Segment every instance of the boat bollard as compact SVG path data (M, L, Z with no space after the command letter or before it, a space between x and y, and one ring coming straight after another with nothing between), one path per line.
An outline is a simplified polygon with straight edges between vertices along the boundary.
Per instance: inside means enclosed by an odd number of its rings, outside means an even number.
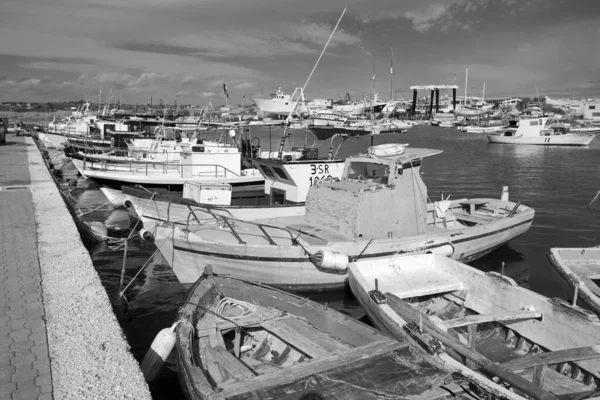
M508 186L503 186L502 188L501 201L509 201L509 197Z

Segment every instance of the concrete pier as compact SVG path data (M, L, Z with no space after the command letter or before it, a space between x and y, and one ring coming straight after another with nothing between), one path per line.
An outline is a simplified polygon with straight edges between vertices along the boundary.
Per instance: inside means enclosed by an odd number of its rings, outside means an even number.
M91 259L81 240L72 217L47 168L37 147L32 139L9 135L5 145L0 145L0 399L151 399L150 393L137 363L129 351L129 347L114 314L108 297L92 264Z

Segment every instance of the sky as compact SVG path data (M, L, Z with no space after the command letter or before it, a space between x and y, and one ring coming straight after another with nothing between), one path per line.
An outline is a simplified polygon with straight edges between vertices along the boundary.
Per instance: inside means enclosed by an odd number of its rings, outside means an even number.
M458 84L460 94L464 94L466 68L468 72L467 94L481 96L485 84L485 98L544 95L581 98L600 96L600 0L2 0L0 29L0 101L58 101L86 99L105 102L139 103L160 102L190 104L224 103L223 82L227 85L230 103L250 102L251 97L266 97L281 87L287 94L304 85L306 98L342 98L347 93L360 97L375 90L384 99L389 98L391 53L394 63L393 86L400 97L411 98L409 85L438 84ZM307 79L344 9L343 18L308 83Z

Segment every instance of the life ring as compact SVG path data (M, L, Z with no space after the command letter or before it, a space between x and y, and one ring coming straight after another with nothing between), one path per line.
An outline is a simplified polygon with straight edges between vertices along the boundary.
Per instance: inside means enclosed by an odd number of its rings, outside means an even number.
M368 147L368 154L372 156L379 157L395 157L399 156L405 152L406 144L392 143L387 144L383 144L375 146Z

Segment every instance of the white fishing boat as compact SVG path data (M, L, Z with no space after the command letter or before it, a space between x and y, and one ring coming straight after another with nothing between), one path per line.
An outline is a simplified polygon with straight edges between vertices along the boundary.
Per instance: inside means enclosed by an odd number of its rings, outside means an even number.
M596 134L592 133L584 134L563 133L554 131L548 124L550 117L541 117L539 118L522 118L518 121L511 121L509 125L501 132L490 133L487 135L489 143L532 145L552 145L575 146L588 146L591 141L595 138Z
M148 187L159 187L182 191L185 181L220 184L229 184L233 186L263 185L264 179L257 169L241 169L241 154L235 143L220 143L216 146L205 146L201 144L192 145L189 151L185 150L181 152L179 162L160 162L144 161L108 162L104 160L72 159L73 163L81 174L86 178L95 180L106 186L118 189L125 184L138 184Z
M589 125L585 126L581 126L577 127L571 126L568 131L569 133L578 134L592 134L592 133L596 134L600 133L600 125Z
M550 299L517 285L514 280L495 272L485 273L449 258L432 254L397 256L377 260L361 259L349 265L350 288L376 326L395 337L420 344L433 357L442 361L451 357L511 388L516 394L536 398L584 398L596 396L600 379L600 322L596 315L560 299Z
M467 133L476 134L484 134L503 131L506 128L503 126L467 126L464 131Z
M346 159L341 180L323 180L310 187L306 201L306 211L302 216L246 221L218 216L213 223L204 223L207 218L188 214L184 224L179 224L183 219L158 224L154 233L155 243L170 264L181 283L191 283L197 279L204 265L212 265L216 271L298 290L328 289L345 286L346 280L345 271L349 260L357 258L379 258L394 254L436 252L466 261L478 258L527 231L532 223L534 211L528 207L505 200L491 199L461 199L427 203L427 190L419 172L422 159L442 152L426 149L405 149L403 145L389 144L371 147L368 153ZM202 223L195 223L197 217Z
M552 248L548 254L548 258L553 266L566 280L579 298L592 310L600 316L600 247L591 247L589 248Z
M306 105L303 91L301 87L295 89L292 95L286 94L285 95L280 86L274 95L273 93L269 99L255 98L252 99L259 109L259 116L262 118L267 118L271 117L276 118L288 117L290 115L297 116L308 115L309 111Z

